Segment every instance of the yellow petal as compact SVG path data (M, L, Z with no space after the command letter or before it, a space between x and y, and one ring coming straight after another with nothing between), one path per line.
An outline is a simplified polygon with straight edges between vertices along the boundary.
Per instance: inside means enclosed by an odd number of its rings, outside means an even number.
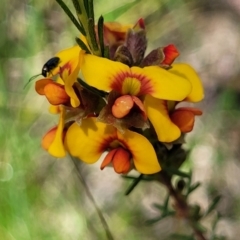
M170 100L180 101L187 97L191 91L191 85L188 80L171 73L166 70L156 66L147 67L143 68L135 67L130 68L126 65L119 62L115 62L108 59L102 58L96 56L90 55L85 55L81 68L84 77L86 82L90 85L102 90L108 91L115 90L124 94L138 95L145 94L150 94L158 98Z
M66 154L65 149L63 143L63 136L64 122L65 110L62 106L60 109L61 110L60 115L58 126L55 137L52 143L48 149L48 151L52 156L57 157L64 157Z
M192 89L190 93L185 100L188 101L192 102L196 102L201 101L204 97L204 90L201 81L199 77L193 68L187 64L181 63L176 63L178 64L173 64L171 69L168 71L179 76L185 78L189 80L192 86Z
M112 90L112 83L113 85L116 80L117 82L116 77L117 75L122 73L123 72L129 71L129 67L119 62L115 62L108 59L99 57L92 55L86 54L82 62L81 69L83 75L86 82L90 85L101 90L108 91Z
M157 98L167 100L181 101L182 100L188 96L191 91L191 85L188 80L172 73L160 67L156 66L148 66L150 67L145 67L142 69L136 67L130 68L136 73L142 73L151 83L152 88L151 91L150 95Z
M66 92L70 98L71 104L74 107L78 107L80 104L79 98L77 96L73 88L73 83L77 81L77 79L80 69L80 67L84 53L84 51L81 51L79 54L77 61L76 63L76 59L74 59L70 61L70 65L74 67L73 68L74 70L64 79L65 87Z
M58 74L60 70L66 63L75 58L78 58L80 51L81 50L79 46L77 45L63 50L57 53L56 56L60 58L60 62L56 68L51 71L51 74L54 75Z
M162 142L171 142L179 138L181 134L180 130L170 119L166 103L166 101L165 101L151 97L153 96L148 95L145 97L144 104L145 108L149 119L153 125L154 128L158 137L158 140Z
M43 149L48 150L54 139L56 135L57 127L58 126L54 127L47 132L42 139L42 140L41 144Z
M127 129L123 135L119 131L118 134L118 139L123 142L124 145L128 147L128 149L131 153L133 158L134 164L136 168L140 173L147 174L151 174L159 172L161 169L154 149L150 142L142 135L132 131L128 130Z
M106 125L100 122L96 122L95 118L88 118L82 120L81 127L76 123L72 124L69 128L66 134L65 141L65 146L67 150L72 156L77 157L81 160L87 163L93 163L97 161L105 149L109 139L116 139L116 131L114 127L110 125Z
M53 114L59 114L60 112L60 107L58 106L52 105L50 104L49 108L49 112Z

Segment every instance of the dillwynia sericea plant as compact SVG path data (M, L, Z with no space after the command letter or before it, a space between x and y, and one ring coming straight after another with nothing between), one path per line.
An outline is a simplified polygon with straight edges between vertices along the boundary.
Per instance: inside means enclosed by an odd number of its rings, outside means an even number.
M201 184L191 182L191 174L180 171L180 167L186 159L187 153L182 148L185 134L193 130L195 117L203 113L197 108L178 106L182 103L193 103L201 101L204 96L203 87L198 75L190 65L183 63L173 63L180 53L173 44L153 49L146 55L147 41L144 19L140 19L134 24L124 25L114 22L104 22L104 17L100 17L95 25L93 6L93 0L72 0L76 11L77 19L62 0L56 0L80 32L80 37L76 39L76 45L59 52L43 65L42 72L44 78L36 81L35 88L38 94L45 96L50 104L50 112L59 116L58 125L49 130L42 139L42 147L51 155L58 158L64 158L67 153L72 157L89 164L97 162L103 153L107 152L101 163L101 171L107 166L111 166L115 172L133 180L126 194L130 193L141 180L150 180L157 181L165 186L169 192L163 205L153 204L159 211L159 217L148 221L150 223L154 223L165 217L174 216L185 219L192 230L191 236L174 234L174 239L205 239L209 236L213 239L221 239L214 235L216 220L213 225L213 229L206 233L206 229L199 222L214 209L220 197L215 198L207 210L203 212L198 205L192 205L188 203L188 195ZM128 173L133 170L139 172L139 177L133 178ZM177 185L173 187L172 178L176 174L179 178ZM107 235L109 239L114 239L108 230ZM169 206L170 197L175 202Z

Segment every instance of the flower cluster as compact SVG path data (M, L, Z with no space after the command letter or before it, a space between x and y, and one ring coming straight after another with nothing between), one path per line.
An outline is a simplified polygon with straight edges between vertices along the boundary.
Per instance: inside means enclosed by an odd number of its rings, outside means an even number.
M46 70L46 77L37 81L35 87L38 94L45 95L50 104L50 112L60 115L58 125L49 130L43 138L42 145L50 154L56 157L64 157L67 153L87 163L95 163L101 156L103 152L107 153L101 165L102 170L108 165L112 165L115 171L120 174L124 174L134 169L144 174L152 174L161 171L161 160L154 146L156 142L173 144L184 134L191 131L194 125L195 116L203 114L199 109L187 107L178 107L181 102L197 102L203 100L203 90L201 82L197 74L191 66L183 63L173 63L180 53L173 44L157 48L146 54L147 44L146 31L144 22L141 18L135 25L123 26L117 23L104 23L102 36L103 44L101 49L101 38L95 27L96 35L96 43L100 48L102 55L95 54L87 37L81 36L81 42L87 46L88 51L77 45L56 54L57 64Z

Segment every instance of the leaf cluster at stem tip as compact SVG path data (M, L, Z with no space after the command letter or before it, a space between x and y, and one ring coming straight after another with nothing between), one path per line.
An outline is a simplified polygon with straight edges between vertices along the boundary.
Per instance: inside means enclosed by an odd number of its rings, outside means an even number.
M97 32L96 32L93 0L72 0L72 2L76 12L77 18L74 15L65 3L61 0L56 0L57 2L68 16L72 22L87 41L87 44L80 38L77 37L76 40L77 44L87 53L92 53L97 56L108 57L109 52L108 47L104 45L103 30L104 32L104 20L103 15L99 17L97 25Z

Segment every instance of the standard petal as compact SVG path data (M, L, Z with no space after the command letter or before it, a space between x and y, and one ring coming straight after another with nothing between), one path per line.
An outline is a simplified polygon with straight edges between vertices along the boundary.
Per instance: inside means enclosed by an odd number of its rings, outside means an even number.
M166 70L160 67L156 66L150 66L148 67L144 67L143 69L136 67L132 67L131 70L135 75L138 75L144 77L144 81L142 81L141 93L145 94L149 94L153 96L160 99L169 100L180 101L187 97L191 91L191 85L189 81L177 75L173 74Z
M117 78L124 72L129 72L129 67L119 62L115 62L108 59L99 57L92 55L88 54L84 56L81 66L81 70L85 80L88 84L92 86L101 90L108 91L112 90L114 84L118 84L119 79Z
M128 130L123 134L122 135L119 131L118 134L118 138L128 149L131 152L134 163L135 166L138 171L144 174L151 174L159 172L161 169L154 149L150 142L142 135L132 131Z
M190 65L182 63L176 63L178 64L173 64L171 69L168 71L170 72L184 78L189 80L192 86L192 89L190 93L186 98L185 101L196 102L197 102L201 101L204 97L204 90L201 81L199 77L195 71Z
M67 150L72 156L77 157L81 160L87 163L93 163L98 160L105 149L107 145L112 139L116 139L116 132L115 128L110 125L106 125L100 122L96 122L95 118L89 118L83 119L80 127L77 123L72 124L69 128L66 134L65 141L65 146Z
M149 95L148 94L145 98L144 103L145 108L149 119L153 125L154 128L158 137L158 140L162 142L171 142L179 138L181 134L180 130L171 120L169 116L167 105L166 101L161 100L153 97Z

